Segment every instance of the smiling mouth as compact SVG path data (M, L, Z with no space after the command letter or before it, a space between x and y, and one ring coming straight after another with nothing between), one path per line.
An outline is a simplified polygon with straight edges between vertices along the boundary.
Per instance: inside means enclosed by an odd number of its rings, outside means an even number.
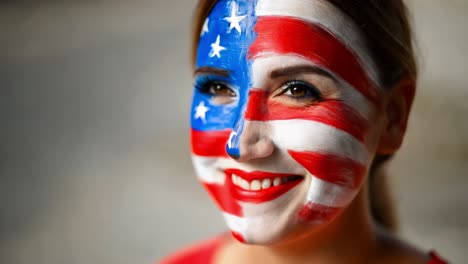
M303 176L297 175L272 173L256 171L252 172L247 172L235 169L229 169L224 171L229 180L232 194L234 198L240 201L254 203L263 203L274 199L284 194L299 184L304 178Z
M302 179L302 176L294 175L281 177L269 178L254 180L250 182L235 174L231 174L231 180L233 184L245 190L249 190L254 191L262 190L277 186Z

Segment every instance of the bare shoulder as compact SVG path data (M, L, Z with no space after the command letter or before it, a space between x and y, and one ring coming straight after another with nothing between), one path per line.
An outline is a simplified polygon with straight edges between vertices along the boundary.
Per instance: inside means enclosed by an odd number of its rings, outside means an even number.
M395 235L389 233L385 231L378 231L378 245L376 263L384 263L382 264L390 263L413 264L427 264L430 260L430 256L428 252L423 251L408 243L402 240Z

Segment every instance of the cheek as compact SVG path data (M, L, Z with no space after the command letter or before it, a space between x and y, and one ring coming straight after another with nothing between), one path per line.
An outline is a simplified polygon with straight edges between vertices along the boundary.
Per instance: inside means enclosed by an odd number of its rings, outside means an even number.
M229 214L237 216L242 216L242 209L238 202L233 198L232 191L232 182L226 179L224 172L217 168L216 163L221 159L228 158L226 151L226 143L229 138L232 129L214 130L200 130L196 129L192 126L190 137L191 140L192 156L193 163L198 177L204 187L208 192L212 198L223 212Z
M342 187L354 190L359 188L366 173L366 166L350 158L332 154L326 154L318 152L300 151L295 151L289 150L289 154L311 174L315 177L329 183Z
M237 103L235 103L224 105L213 103L213 99L211 96L195 91L193 97L191 113L191 134L190 134L192 153L199 156L210 157L227 157L225 146L230 134L237 107Z
M362 142L365 140L366 133L369 127L368 121L363 117L353 108L342 101L336 100L330 100L318 103L320 104L304 107L296 107L290 106L267 99L268 95L266 91L258 89L250 90L250 97L246 113L246 119L260 121L287 120L292 120L297 119L318 122L332 127L345 132ZM264 105L266 101L266 107L258 107Z
M227 141L229 138L231 131L230 129L221 130L205 131L200 131L192 128L190 137L191 139L191 144L192 152L194 155L206 157L228 157L225 146Z
M226 179L225 173L217 167L216 163L221 159L227 158L225 146L230 134L230 130L222 131L197 131L192 129L191 133L192 157L193 163L198 177L204 187L208 192L212 198L223 212L229 214L237 216L242 216L242 209L240 205L233 197L232 193L233 187L231 181Z
M311 182L308 191L305 206L299 211L298 216L302 222L315 223L320 223L332 219L339 211L350 203L359 190L365 177L367 170L366 166L350 158L339 155L327 154L318 152L300 151L289 151L289 154L310 173Z
M315 223L319 224L325 222L326 222L332 219L339 213L340 209L341 208L331 207L327 206L318 204L311 202L307 202L305 206L299 211L298 216L298 217L301 222L310 223Z
M203 185L208 192L212 198L218 205L223 212L229 214L236 216L242 216L242 209L240 205L233 197L231 193L232 190L231 181L226 180L223 184L211 183L203 183Z
M351 108L341 101L326 101L313 106L294 111L289 110L282 106L276 106L275 111L269 111L277 119L283 118L289 122L288 129L283 129L281 135L276 131L276 138L289 138L289 140L282 140L280 144L297 163L307 170L311 179L308 187L306 200L303 208L299 210L298 217L300 221L310 223L320 223L328 221L337 215L340 210L348 205L359 191L366 176L370 159L368 141L369 134L372 133L369 121L357 113Z

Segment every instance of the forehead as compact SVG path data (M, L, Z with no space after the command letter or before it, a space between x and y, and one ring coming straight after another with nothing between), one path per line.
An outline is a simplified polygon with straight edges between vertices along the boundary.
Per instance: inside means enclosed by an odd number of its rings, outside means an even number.
M256 59L278 55L292 55L307 59L312 63L322 67L354 85L358 84L375 85L379 86L379 78L373 61L368 52L360 30L353 21L334 6L325 0L306 1L302 0L268 0L246 1L220 0L215 6L207 18L200 34L200 40L198 48L196 66L208 66L230 70L233 76L251 73L251 65ZM350 75L361 76L358 80L346 80ZM344 66L353 68L354 73L344 68Z
M242 72L248 69L245 69L247 61L246 56L250 46L256 36L255 32L253 31L257 18L255 14L256 1L242 1L220 0L214 7L205 21L200 35L200 39L198 47L196 67L207 66L225 69L229 69L231 73Z

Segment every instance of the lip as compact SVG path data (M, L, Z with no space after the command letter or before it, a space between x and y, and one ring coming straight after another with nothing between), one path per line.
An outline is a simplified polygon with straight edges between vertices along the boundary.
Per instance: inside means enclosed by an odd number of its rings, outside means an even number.
M234 198L235 199L242 202L257 203L262 203L270 201L275 199L284 194L296 186L304 180L304 176L285 173L277 173L265 172L259 171L247 172L237 169L226 169L225 171L226 179L229 184L229 188ZM290 182L283 183L277 186L272 186L266 189L256 190L246 190L241 188L233 183L231 179L232 174L237 175L246 180L250 182L254 180L261 180L269 178L283 177L292 176L301 176L301 178Z

